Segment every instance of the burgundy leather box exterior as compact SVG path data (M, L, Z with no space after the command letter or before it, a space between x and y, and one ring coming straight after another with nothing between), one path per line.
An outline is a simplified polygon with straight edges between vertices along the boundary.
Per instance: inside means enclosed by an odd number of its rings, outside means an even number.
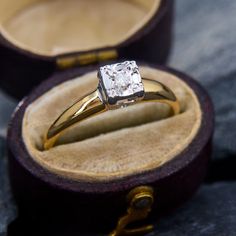
M76 52L68 54L65 54L54 57L45 57L20 49L4 39L0 33L0 52L1 58L0 81L1 88L11 95L17 98L21 98L27 94L31 89L45 79L54 72L58 70L56 61L59 58L70 56L84 55L91 52ZM114 48L104 48L98 49L93 53L97 54L97 53L112 49L116 50L118 55L118 59L127 58L162 64L166 61L171 45L171 40L172 36L171 34L173 10L173 0L163 0L159 9L156 13L144 27L123 43Z
M201 126L196 136L190 145L180 154L160 168L148 171L144 173L130 176L114 181L94 183L90 182L80 182L60 177L44 169L33 161L26 149L22 137L21 129L23 115L25 110L29 104L55 85L79 75L83 74L95 68L91 66L90 68L74 69L55 74L52 78L44 82L30 93L28 97L24 99L15 112L10 123L8 133L8 144L9 164L11 184L15 199L19 207L19 213L20 217L33 227L40 224L40 228L38 232L42 232L47 235L43 227L48 227L52 229L62 230L69 229L74 232L79 232L83 230L99 232L101 231L108 232L114 229L118 218L126 212L126 197L128 192L136 186L145 185L151 186L154 188L156 200L153 206L153 210L151 214L151 218L155 219L173 210L185 201L191 197L205 177L207 166L211 152L211 143L214 121L213 119L214 115L212 104L207 94L203 88L189 77L177 71L164 67L156 67L162 70L167 71L176 75L188 84L195 92L200 102L202 112L203 116Z

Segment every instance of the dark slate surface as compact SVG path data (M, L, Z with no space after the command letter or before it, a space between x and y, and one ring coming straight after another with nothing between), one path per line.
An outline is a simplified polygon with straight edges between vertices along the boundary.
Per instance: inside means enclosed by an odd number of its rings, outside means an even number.
M6 225L7 225L15 218L16 214L16 208L12 199L12 196L10 191L9 182L7 175L7 165L5 155L5 141L1 136L0 139L0 236L1 236L5 235L6 229Z
M236 154L236 147L235 143L236 137L236 128L234 128L236 121L236 32L235 28L236 24L236 19L235 15L236 9L236 1L226 0L208 0L204 1L190 0L176 0L176 14L175 37L174 46L170 60L169 65L191 75L202 84L209 91L214 103L216 112L216 124L214 158L226 158Z
M236 235L236 204L235 200L236 192L236 173L235 169L236 165L236 91L236 18L235 14L236 10L236 1L228 0L207 0L203 1L191 0L176 0L176 11L175 38L173 50L170 58L169 65L191 75L202 84L209 92L214 102L216 114L216 129L214 139L214 152L207 181L208 183L203 186L191 201L171 215L156 223L156 228L155 232L148 236L160 235L158 236L214 236L232 236ZM16 210L13 202L11 198L6 171L6 159L3 151L0 152L0 236L6 235L5 234L8 223L16 217ZM6 124L16 103L0 92L0 136L5 137ZM0 150L4 149L4 140L0 138ZM223 180L226 182L217 183ZM16 236L20 235L18 231Z
M232 236L236 235L236 197L236 184L231 182L227 183L216 183L212 185L207 185L203 186L193 198L192 200L179 209L173 214L157 223L155 233L149 234L149 236L155 236L153 235L164 236Z
M7 96L2 93L0 93L0 236L5 236L6 230L6 226L16 217L16 213L17 211L13 201L9 185L9 182L7 174L7 165L5 149L5 136L6 132L7 124L12 112L16 105L16 102Z

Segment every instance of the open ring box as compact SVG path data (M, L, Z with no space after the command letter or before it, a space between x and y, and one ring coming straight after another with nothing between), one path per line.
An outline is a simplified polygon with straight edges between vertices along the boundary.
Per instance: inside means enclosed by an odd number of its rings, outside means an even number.
M37 227L37 231L33 235L47 234L46 228L50 228L49 232L59 235L63 232L73 232L73 236L83 231L104 232L108 233L113 231L114 235L121 235L125 233L144 232L151 228L142 226L154 222L158 218L171 211L190 198L202 181L205 175L211 151L211 143L213 128L213 110L211 102L206 92L201 86L188 76L163 66L157 66L149 62L162 60L166 54L165 40L162 47L152 43L148 27L142 35L135 35L136 42L125 46L124 56L130 59L144 58L145 63L137 62L142 76L148 78L160 81L172 89L180 101L181 113L175 116L171 116L171 109L167 105L158 103L140 104L121 109L110 111L96 116L70 128L59 140L59 145L46 151L42 151L42 143L44 134L52 123L62 111L82 96L96 88L97 84L97 73L98 65L81 66L57 72L34 89L18 106L9 125L8 138L9 167L12 190L19 208L19 215L27 220L25 225ZM159 9L154 21L157 25L162 21L162 26L168 28L170 16L166 15L168 11L162 12L168 6L169 11L169 1L145 1L151 4L159 2ZM145 198L134 208L135 197L145 196L147 189L153 203L145 209ZM82 54L77 54L76 59L72 60L68 55L64 55L66 59L61 61L63 66L79 62L78 56ZM30 72L26 78L27 82L34 80L37 75L38 71ZM168 35L156 35L154 28L152 36L164 40ZM122 47L114 47L119 54L123 51ZM143 1L127 1L143 5ZM138 223L135 218L145 220ZM162 48L159 55L158 47ZM104 64L110 64L107 60Z

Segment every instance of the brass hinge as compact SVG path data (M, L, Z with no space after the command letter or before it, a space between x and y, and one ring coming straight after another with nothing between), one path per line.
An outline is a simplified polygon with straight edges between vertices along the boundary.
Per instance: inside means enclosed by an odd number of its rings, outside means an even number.
M142 235L143 235L152 231L154 226L150 225L146 225L136 228L131 229L126 227L130 224L146 218L151 210L152 205L154 201L154 195L153 190L151 187L145 186L139 186L141 187L137 187L131 191L128 195L129 208L127 210L127 214L122 217L119 220L117 224L116 228L109 236Z
M78 65L87 65L98 62L103 61L112 60L117 58L118 56L118 52L114 49L110 49L108 50L95 52L91 52L78 55L71 55L62 57L58 57L56 61L57 67L60 69L64 69L71 68Z

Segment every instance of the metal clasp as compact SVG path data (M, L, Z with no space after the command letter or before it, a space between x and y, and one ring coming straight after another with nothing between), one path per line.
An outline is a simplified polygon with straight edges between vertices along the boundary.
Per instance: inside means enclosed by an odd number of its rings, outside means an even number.
M115 236L136 235L142 235L151 232L153 229L153 225L147 225L137 228L132 229L127 227L129 224L146 218L151 210L151 209L154 199L153 189L151 187L145 186L139 186L141 187L137 187L130 192L127 197L129 203L129 207L126 215L120 218L116 227L116 229L108 236Z

